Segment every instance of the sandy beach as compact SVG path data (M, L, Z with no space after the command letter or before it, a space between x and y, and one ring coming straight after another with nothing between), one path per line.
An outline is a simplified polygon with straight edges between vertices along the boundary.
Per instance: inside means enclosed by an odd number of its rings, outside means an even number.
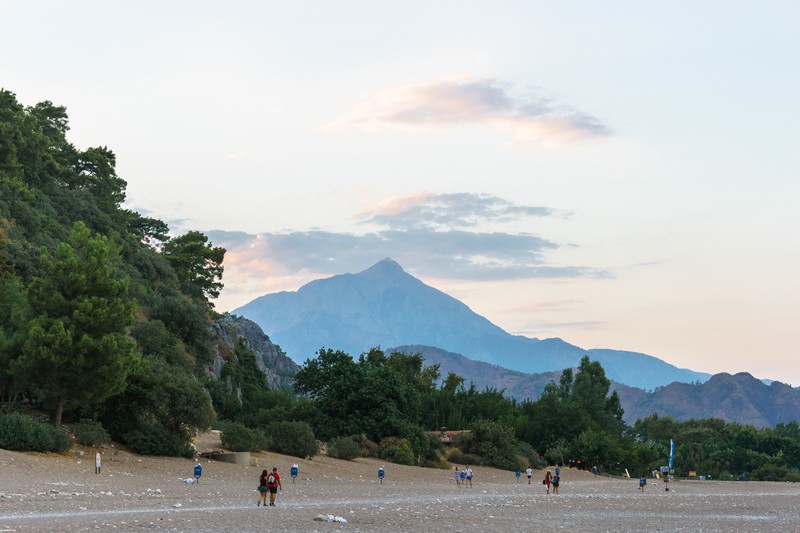
M510 472L477 466L473 488L456 488L451 471L399 466L372 459L341 461L322 456L304 460L268 453L252 455L259 465L245 466L203 459L203 473L199 484L189 483L196 461L188 459L141 457L109 446L102 449L102 473L95 474L95 449L77 448L64 455L28 454L0 450L0 532L35 531L166 531L189 532L246 531L326 532L330 531L377 532L446 531L450 532L561 531L800 531L800 484L758 482L672 481L668 493L659 480L649 480L644 494L638 491L638 479L611 478L571 469L562 469L561 495L545 494L542 471L535 471L532 484ZM275 507L257 507L257 480L262 468L277 466L284 482ZM328 514L344 518L347 522L318 522L314 517ZM288 473L293 462L299 465L299 474L294 483ZM385 466L386 476L381 485L377 475L379 466Z

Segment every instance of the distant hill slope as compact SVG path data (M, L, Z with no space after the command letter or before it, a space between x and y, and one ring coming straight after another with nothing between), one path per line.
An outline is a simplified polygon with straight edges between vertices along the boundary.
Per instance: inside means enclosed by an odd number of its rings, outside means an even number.
M800 391L782 383L774 381L768 385L747 373L728 374L721 373L713 376L703 384L672 383L649 394L627 388L617 389L626 413L625 420L633 420L647 416L655 412L663 416L670 416L678 420L686 420L692 418L720 418L728 422L733 421L758 427L773 426L781 422L787 423L793 421L800 420Z
M650 393L638 388L612 382L612 389L619 394L625 421L629 425L654 413L681 421L713 417L732 422L759 427L774 426L778 423L800 420L800 391L778 382L768 385L746 373L732 375L723 373L712 376L706 383L700 384L673 383ZM398 352L423 355L425 366L439 364L443 379L450 372L465 378L465 386L475 385L478 390L483 390L487 387L505 391L504 396L522 401L538 399L548 382L559 383L561 371L531 374L510 370L484 362L473 361L463 356L433 347L420 345L405 345L386 349L387 353Z
M522 372L538 373L576 366L585 353L603 364L609 377L615 381L649 389L676 381L688 382L705 381L710 375L676 367L656 358L640 353L610 350L586 350L558 339L542 340L509 334L459 301L427 285L404 271L400 265L390 259L384 259L361 273L339 275L308 283L295 292L283 292L262 296L232 311L256 322L295 361L302 362L311 357L322 347L340 349L355 356L376 346L429 345Z
M439 365L442 379L446 378L449 373L454 373L465 379L465 388L473 385L479 390L483 391L487 387L505 391L504 396L520 400L537 400L544 389L545 385L551 381L558 383L562 370L556 371L532 374L508 369L489 363L472 360L461 355L434 347L422 345L404 345L386 349L386 353L400 352L408 354L422 354L425 366Z

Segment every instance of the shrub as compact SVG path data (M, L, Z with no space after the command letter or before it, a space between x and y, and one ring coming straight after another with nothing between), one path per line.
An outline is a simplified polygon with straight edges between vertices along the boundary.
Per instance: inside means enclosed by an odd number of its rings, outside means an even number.
M545 467L547 463L533 448L528 442L518 441L516 447L516 459L517 467L523 470L527 468L529 465L536 469L540 469Z
M507 470L515 470L517 466L517 455L520 455L519 450L520 443L515 437L512 428L495 421L485 420L478 420L473 423L470 432L460 436L457 443L465 452L477 454L482 457L488 465Z
M88 419L83 419L73 425L73 431L79 443L85 446L97 447L107 443L111 440L108 433L99 422Z
M238 422L226 422L221 425L221 433L220 437L222 445L226 448L236 452L248 451L253 452L259 451L267 448L267 444L266 437L260 431L251 429Z
M361 448L357 442L353 438L345 437L337 437L330 440L327 446L328 455L333 458L351 460L361 455Z
M454 464L469 465L483 465L484 463L483 458L478 455L464 452L458 448L453 448L448 451L446 456L448 461Z
M27 416L20 413L12 413L0 419L0 447L11 450L20 451L33 451L61 453L69 449L70 445L69 439L62 433L49 424L40 423Z
M140 426L128 434L125 439L125 443L132 452L144 455L178 456L190 458L194 456L194 451L185 435L174 433L162 426L149 424Z
M787 472L784 478L784 481L791 482L795 483L800 482L800 473L794 470Z
M415 462L413 451L408 440L395 437L388 437L380 442L379 453L380 458L393 463L414 466Z
M379 447L377 443L369 439L365 434L361 434L359 438L359 444L361 452L361 457L368 457L377 458L379 455Z
M771 464L765 464L753 471L751 477L757 481L784 481L787 473L786 468Z
M310 425L305 422L291 422L285 421L270 425L268 429L269 434L268 438L270 445L270 449L278 453L303 458L310 458L317 454L319 450L319 444L316 440L314 433Z

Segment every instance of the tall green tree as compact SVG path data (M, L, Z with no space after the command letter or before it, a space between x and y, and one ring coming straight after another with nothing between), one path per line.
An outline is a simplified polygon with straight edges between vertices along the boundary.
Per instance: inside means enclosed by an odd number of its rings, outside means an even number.
M223 261L226 250L221 247L214 247L203 233L196 231L191 231L183 235L172 239L164 244L164 254L171 264L178 278L182 291L189 296L198 300L214 299L218 297L223 285L221 281L223 272Z
M128 373L137 355L134 341L127 333L134 320L134 303L128 296L128 281L118 276L118 259L107 239L102 236L92 237L88 228L83 223L75 223L71 243L60 243L53 257L42 248L40 276L31 282L27 293L31 319L22 355L16 362L16 374L24 376L33 387L43 404L49 408L54 425L59 426L65 409L80 408L88 409L124 390Z

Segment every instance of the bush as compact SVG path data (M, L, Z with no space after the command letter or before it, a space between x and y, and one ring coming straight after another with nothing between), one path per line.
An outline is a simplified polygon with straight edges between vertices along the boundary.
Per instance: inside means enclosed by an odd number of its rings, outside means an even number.
M548 464L533 448L531 445L526 442L518 441L516 449L516 457L517 467L523 470L527 468L527 466L531 466L535 469L542 469Z
M380 458L393 463L412 466L415 465L415 461L413 451L408 440L395 437L388 437L380 442L379 453Z
M379 455L379 447L377 443L369 439L365 434L361 434L359 438L359 444L361 452L361 457L368 457L377 458Z
M458 448L451 448L446 455L448 461L454 464L469 465L483 465L484 463L483 458L478 455L464 452Z
M251 429L238 422L226 422L221 425L221 442L224 447L230 450L237 452L247 451L256 452L267 448L267 441L265 436L260 431Z
M521 455L519 451L520 442L515 438L512 428L495 421L485 420L477 420L473 424L469 433L462 434L457 440L458 446L468 453L473 453L481 456L488 465L507 470L515 470L517 466L517 455Z
M174 433L162 426L154 425L143 425L126 435L125 443L132 452L143 455L155 455L192 458L195 454L195 451L190 445L185 435Z
M49 424L40 423L27 416L20 413L12 413L0 419L0 448L18 451L33 451L62 453L70 448L69 438Z
M753 480L760 481L784 481L787 474L787 469L773 464L765 464L753 471L751 476Z
M97 447L107 443L111 440L108 433L99 422L88 419L83 419L73 425L73 431L79 443L85 446Z
M314 433L310 425L305 422L291 422L285 421L270 425L268 429L269 434L268 438L270 445L270 449L278 453L303 458L310 458L317 454L319 450L319 444L316 440Z
M343 437L337 437L330 440L327 446L328 455L333 458L348 460L351 460L361 455L361 448L357 442L353 438Z

